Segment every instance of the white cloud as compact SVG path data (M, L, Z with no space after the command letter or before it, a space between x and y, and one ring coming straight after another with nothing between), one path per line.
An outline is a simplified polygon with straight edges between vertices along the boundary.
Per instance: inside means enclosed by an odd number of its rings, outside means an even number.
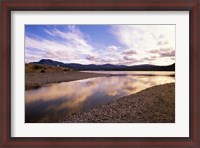
M49 36L49 38L43 38L36 36L25 36L25 42L26 62L40 61L40 59L49 58L53 60L70 63L93 64L124 64L131 65L146 64L167 65L171 64L175 62L175 25L112 25L111 27L112 33L122 45L117 45L113 44L106 46L102 43L94 43L87 34L83 34L77 26L73 25L65 25L66 29L62 31L56 28L56 27L50 30L44 30ZM98 47L94 47L95 44L103 45Z
M122 54L127 55L131 55L136 54L136 51L134 50L125 50L127 51L123 51Z
M176 56L171 53L175 53L175 26L173 25L113 25L112 28L112 32L117 38L119 42L125 46L127 51L135 51L137 54L137 58L142 60L138 60L137 64L144 64L149 63L159 65L168 65L174 63L175 61L170 58L169 58L162 60L155 60L153 61L145 60L145 56L151 58L151 56L156 56L156 54L162 55L166 55L168 54L175 57ZM128 54L132 54L130 52L123 52ZM131 58L126 56L126 60ZM164 56L160 56L160 58L164 58ZM157 51L154 53L150 51L152 51ZM134 60L133 63L134 65Z
M32 38L27 36L25 38L26 60L26 62L34 61L38 61L39 57L35 58L34 57L30 58L30 52L27 51L35 49L40 53L43 53L41 58L51 58L51 59L60 61L65 62L70 62L70 61L74 62L74 60L79 63L79 59L83 59L80 61L84 64L89 62L86 58L84 61L83 57L87 55L91 55L95 56L94 49L87 41L77 27L69 26L68 26L70 31L63 32L55 28L53 30L49 31L50 30L45 30L46 33L55 38L52 40L44 39L40 39L40 37L36 38ZM56 38L62 38L62 40L56 40ZM33 52L36 53L36 51Z
M120 50L119 49L120 47L113 45L111 45L107 47L107 50L112 51Z

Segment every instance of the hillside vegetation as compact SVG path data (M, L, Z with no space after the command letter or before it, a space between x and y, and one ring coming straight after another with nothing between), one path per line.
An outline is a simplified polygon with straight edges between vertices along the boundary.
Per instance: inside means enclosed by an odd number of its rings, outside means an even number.
M101 74L89 73L75 71L72 69L64 67L53 66L49 65L41 64L25 64L25 90L38 88L46 84L55 83L66 82L84 79L90 78L94 77L105 76L105 74Z
M25 64L25 73L36 73L34 72L38 73L53 72L62 72L69 71L73 71L73 69L61 67L53 66L42 64Z

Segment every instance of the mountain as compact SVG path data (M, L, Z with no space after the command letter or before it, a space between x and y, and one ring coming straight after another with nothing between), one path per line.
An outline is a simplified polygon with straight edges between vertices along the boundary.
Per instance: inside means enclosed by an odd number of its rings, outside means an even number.
M134 66L118 65L108 64L98 65L92 64L86 65L74 63L63 63L58 61L54 61L50 59L43 59L38 62L32 62L32 64L43 64L47 65L63 67L70 68L76 70L108 70L125 71L175 71L175 63L171 65L165 66L159 66L146 64L144 65L132 65Z
M53 66L58 66L59 65L61 67L65 67L65 64L61 62L50 60L52 59L43 59L38 62L33 62L33 64L43 64Z

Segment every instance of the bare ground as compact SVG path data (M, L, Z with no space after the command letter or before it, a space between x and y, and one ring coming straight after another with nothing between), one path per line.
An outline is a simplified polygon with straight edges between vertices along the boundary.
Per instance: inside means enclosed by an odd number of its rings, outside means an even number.
M166 84L152 87L141 91L135 94L123 97L115 101L105 105L103 105L87 111L77 113L67 116L59 121L59 122L64 123L174 123L175 121L175 83L169 83L171 84Z
M45 84L54 83L67 82L77 80L85 79L95 77L105 76L105 74L88 73L75 71L67 71L65 72L49 72L41 73L37 72L25 73L25 88L26 90L31 89L38 88Z

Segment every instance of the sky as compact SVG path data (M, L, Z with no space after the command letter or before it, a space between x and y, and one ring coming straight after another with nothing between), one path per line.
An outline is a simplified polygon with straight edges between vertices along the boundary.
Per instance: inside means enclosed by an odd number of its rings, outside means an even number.
M175 63L175 25L25 25L25 61L26 63L38 61L42 59L50 59L66 63L94 64L105 64L128 65L153 64L154 65L169 65Z

